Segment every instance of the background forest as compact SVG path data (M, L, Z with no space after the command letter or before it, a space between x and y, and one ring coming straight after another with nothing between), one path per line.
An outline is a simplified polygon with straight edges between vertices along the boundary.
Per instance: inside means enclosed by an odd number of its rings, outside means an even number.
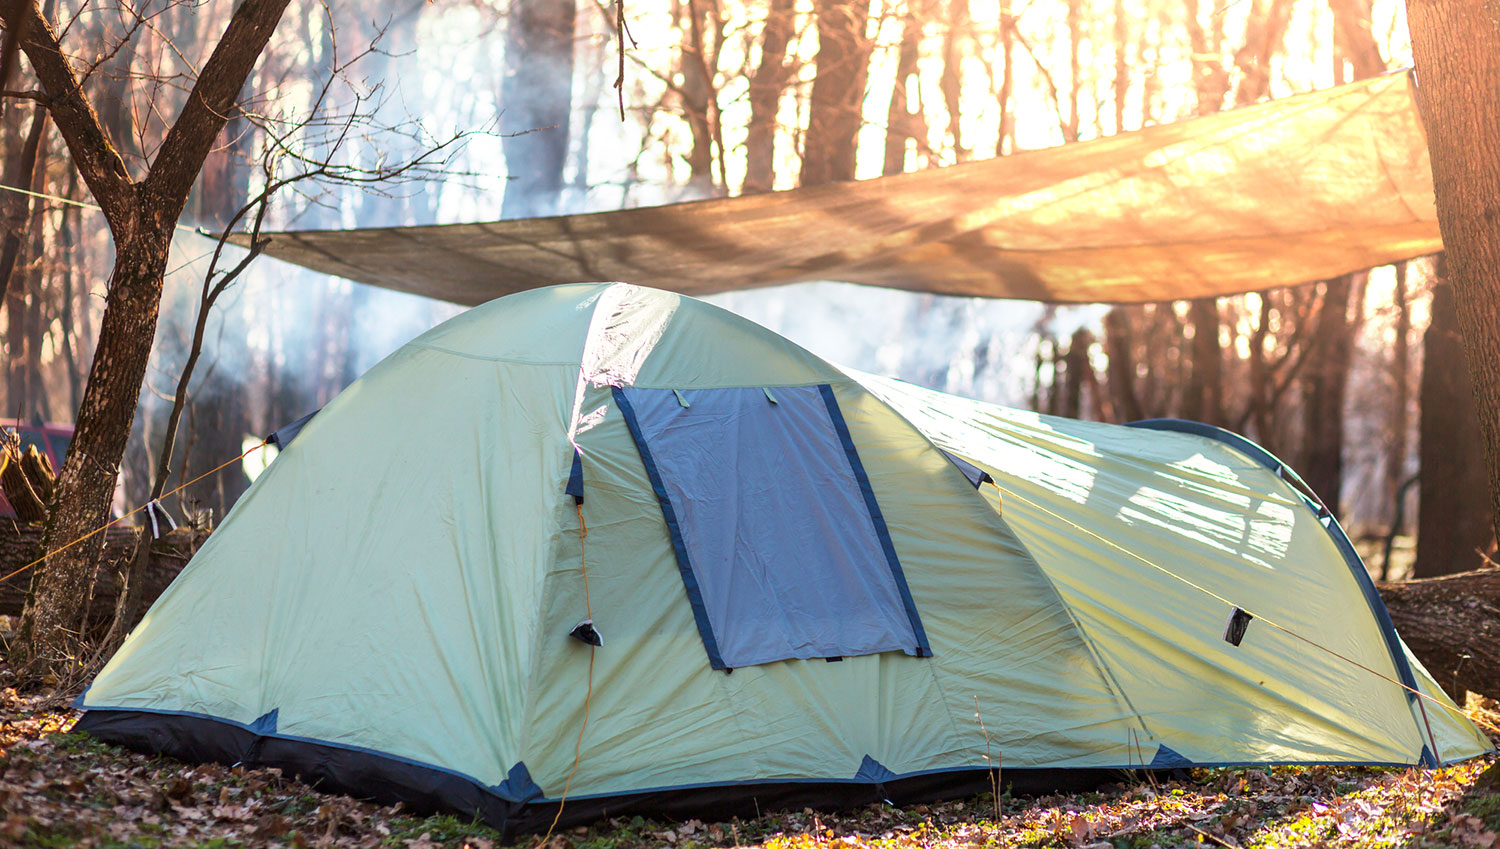
M624 5L556 0L291 3L194 188L172 254L159 336L123 469L125 502L148 501L173 392L192 347L206 271L222 229L247 229L250 208L288 164L322 174L280 188L265 207L265 229L357 227L470 221L611 209L881 176L1095 138L1367 77L1412 64L1402 3L1364 0L1187 0L853 0L635 0ZM1112 421L1176 415L1238 429L1288 459L1368 545L1373 569L1403 573L1405 537L1417 536L1417 575L1473 569L1491 543L1476 419L1440 257L1254 295L1142 306L1061 308L814 283L714 298L834 361L945 390L1057 414ZM203 323L204 353L193 375L171 474L183 482L216 466L275 428L319 407L388 351L459 309L258 259L220 297ZM6 367L0 406L6 416L67 422L80 403L113 255L107 230L42 107L11 98L0 116L5 185L30 189L3 195ZM228 21L232 4L169 0L139 4L62 4L56 12L87 74L84 85L130 169L151 162L199 67ZM234 467L189 489L174 507L207 524L228 510L256 469ZM422 412L411 410L410 443L391 450L422 450Z

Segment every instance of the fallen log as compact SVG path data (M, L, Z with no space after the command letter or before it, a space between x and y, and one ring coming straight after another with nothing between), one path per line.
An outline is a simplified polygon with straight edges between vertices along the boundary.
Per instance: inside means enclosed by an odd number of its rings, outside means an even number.
M1377 586L1400 636L1433 677L1462 706L1466 690L1493 698L1500 697L1500 569L1486 569L1431 578L1382 583Z
M107 628L111 623L120 590L121 574L136 553L142 529L129 527L113 527L105 532L105 547L89 610L90 628ZM137 619L167 587L208 536L206 531L183 528L170 533L152 543L150 553L139 575L142 603L135 613ZM39 527L17 526L0 519L0 575L5 575L39 558L42 532ZM0 582L0 615L19 616L23 611L34 568ZM123 623L128 630L135 622Z

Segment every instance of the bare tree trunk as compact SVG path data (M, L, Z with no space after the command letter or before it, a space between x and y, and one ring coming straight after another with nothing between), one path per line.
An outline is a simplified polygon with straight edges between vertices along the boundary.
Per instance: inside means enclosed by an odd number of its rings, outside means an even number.
M902 39L899 45L895 77L887 112L887 124L882 175L888 176L904 172L907 140L916 139L921 143L919 128L925 132L925 123L920 101L920 87L907 88L916 73L922 29L922 19L917 13L917 5L911 5L903 23ZM914 96L918 98L917 108L914 112L910 102Z
M200 388L190 403L193 408L192 423L197 450L191 456L184 450L179 481L207 472L226 458L235 456L243 451L242 441L250 426L248 410L245 405L246 387L239 379L220 374L212 383ZM205 527L209 516L200 511L213 511L212 515L221 518L248 487L250 482L240 464L236 464L186 490L181 497L183 508L199 513ZM170 485L168 480L157 486Z
M91 90L102 127L121 158L127 173L133 173L141 158L131 102L133 76L132 72L138 46L136 39L126 39L112 57L107 58L93 75ZM101 15L98 30L89 35L99 43L106 43L114 38Z
M1082 401L1082 392L1086 379L1086 374L1091 368L1088 356L1088 352L1092 342L1091 334L1084 328L1080 328L1072 334L1064 360L1064 376L1062 405L1058 412L1063 416L1071 418L1081 418L1083 410Z
M179 470L178 478L181 482L208 471L224 459L241 453L244 434L253 432L244 400L246 388L237 368L216 368L212 359L190 403L185 399L203 348L203 340L212 303L199 301L192 342L184 361L173 405L162 434L161 454L151 481L151 497L159 497L169 486L174 462ZM216 230L229 226L249 201L250 152L253 148L252 128L237 109L204 166L204 173L190 202L201 220L212 223ZM235 465L181 493L179 504L206 520L211 516L222 517L250 484L241 467ZM217 363L250 356L242 338L225 336L217 347ZM191 403L197 415L188 417L194 430L182 444L178 444L179 404ZM204 448L195 459L185 446L200 443ZM320 357L319 364L329 361Z
M1082 358L1082 376L1089 404L1081 405L1080 418L1090 418L1096 421L1112 422L1119 421L1112 399L1103 390L1098 374L1093 367L1088 355L1088 346L1086 346Z
M1256 438L1269 450L1272 434L1270 419L1271 410L1268 395L1270 378L1266 360L1265 343L1269 330L1271 311L1271 297L1269 292L1263 292L1258 295L1260 304L1258 320L1249 344L1249 399L1245 419L1253 422Z
M591 156L593 131L598 114L604 109L603 96L609 81L602 70L606 61L605 53L613 48L606 48L605 42L584 42L584 55L575 60L583 63L582 88L574 97L580 105L578 126L574 133L573 148L574 167L569 186L579 198L587 197L591 184Z
M1220 58L1222 51L1221 42L1223 15L1211 10L1210 16L1214 29L1206 31L1202 24L1199 0L1186 0L1186 21L1192 53L1193 80L1197 99L1197 114L1204 115L1218 112L1223 108L1225 96L1229 90L1229 75Z
M1060 340L1049 337L1050 361L1052 368L1052 379L1049 386L1046 408L1048 415L1063 416L1067 414L1067 389L1069 377L1067 369L1066 352L1061 350Z
M1221 316L1217 298L1204 298L1190 302L1189 317L1193 329L1190 376L1184 392L1183 409L1187 418L1215 425L1224 425L1223 370L1223 353L1220 341ZM1212 30L1203 29L1198 0L1187 0L1186 21L1193 55L1192 62L1198 115L1212 114L1221 110L1230 84L1228 71L1220 58L1224 39L1222 13L1211 12ZM1281 42L1289 12L1289 0L1275 0L1269 12L1258 1L1248 14L1244 42L1236 57L1241 66L1250 70L1243 79L1237 98L1255 98L1263 89L1255 72L1268 68L1271 57Z
M1500 126L1494 118L1500 111L1500 22L1494 3L1481 0L1455 0L1443 3L1432 0L1408 0L1407 9L1421 94L1419 99L1430 148L1439 224L1442 232L1463 346L1475 396L1481 440L1487 461L1491 525L1500 534L1500 336L1495 329L1500 323L1500 229L1496 228L1497 200L1500 195Z
M801 173L801 185L812 185L853 179L858 132L862 124L862 105L872 43L866 34L871 0L819 0L816 4L819 47L816 59L817 72L812 90L807 131L805 135Z
M1112 407L1122 421L1136 421L1146 417L1135 388L1135 371L1134 346L1130 323L1130 315L1125 307L1115 307L1104 318L1105 344L1108 361L1107 375L1109 391L1112 397Z
M1293 3L1289 0L1255 0L1246 20L1245 39L1233 58L1242 75L1235 97L1236 105L1251 104L1268 96L1271 76L1270 62L1282 44L1290 20Z
M58 502L44 538L44 548L52 550L105 524L118 472L118 458L123 457L151 347L136 342L153 338L172 231L168 229L117 244L116 260L96 354L78 414L78 426L58 484ZM51 558L34 578L31 591L34 600L22 621L22 640L32 646L31 656L68 664L75 656L84 628L82 604L92 583L103 537L94 537Z
M940 77L940 86L947 114L947 132L955 162L963 162L969 158L968 149L963 145L961 127L962 75L962 60L961 41L969 32L968 0L948 0L947 25L943 41L943 67Z
M1046 361L1042 346L1042 340L1038 339L1034 360L1032 391L1030 398L1030 410L1040 413L1044 411L1042 400L1042 372Z
M795 0L771 0L762 32L760 60L751 79L749 95L751 115L746 142L747 171L742 191L746 193L770 191L774 185L774 154L780 99L787 80L786 49L793 32Z
M1069 107L1066 125L1064 129L1064 143L1075 142L1080 139L1081 120L1079 103L1082 84L1081 76L1082 22L1082 0L1067 0L1066 17L1069 51Z
M6 394L3 415L8 417L13 415L24 419L29 418L30 406L25 378L26 348L28 337L26 331L28 274L17 274L15 283L9 286L4 302L7 319L6 332L6 360L4 368Z
M1365 79L1385 72L1388 68L1372 33L1372 0L1329 0L1329 6L1333 13L1334 23L1334 39L1337 50L1353 65L1354 79Z
M1427 577L1466 571L1482 563L1477 551L1488 546L1493 534L1486 496L1488 482L1483 461L1484 452L1470 378L1463 362L1464 342L1460 335L1453 288L1447 281L1445 260L1439 256L1430 310L1431 321L1424 336L1419 429L1419 457L1420 465L1418 531L1413 577Z
M75 342L79 335L78 323L74 318L81 302L84 312L88 309L87 297L79 298L75 289L80 277L77 270L82 265L77 246L74 222L80 213L75 207L65 206L61 211L59 233L61 272L60 346L68 380L68 411L76 410L81 402L82 392L82 374ZM72 198L76 193L76 174L70 174L70 185L65 196Z
M46 114L39 110L33 117L31 130L20 154L19 172L29 177L27 188L33 196L18 196L14 209L19 217L8 230L0 268L8 294L8 326L7 399L13 414L29 418L33 416L51 417L42 390L40 366L42 292L40 286L40 271L45 245L40 232L43 221L44 202L36 196L46 193Z
M28 296L25 313L25 330L26 334L25 357L22 366L29 410L44 420L52 420L52 415L41 357L47 327L50 323L48 299L45 292L46 244L45 232L46 206L40 198L35 198L28 227L31 241L27 264L23 278ZM43 195L47 190L45 159L43 154L35 171L32 192Z
M1397 313L1394 331L1390 377L1392 384L1390 439L1384 478L1386 503L1392 506L1391 531L1395 535L1402 532L1396 517L1402 513L1396 502L1402 491L1400 486L1407 476L1405 469L1408 454L1410 389L1409 382L1409 338L1411 326L1407 289L1408 263L1402 262L1395 265L1395 285L1393 300Z
M1354 283L1353 275L1345 275L1325 282L1322 307L1319 312L1308 369L1304 376L1303 415L1304 458L1298 466L1302 476L1330 509L1339 513L1341 498L1346 388L1353 350L1353 326L1349 314Z
M686 0L680 7L687 35L679 53L682 82L678 93L690 128L692 141L687 159L690 173L688 185L691 195L700 197L716 195L713 169L717 135L716 93L714 89L713 66L717 64L717 48L710 48L705 10L700 9L697 0ZM715 17L713 44L718 45L720 23Z
M1189 316L1193 329L1190 360L1191 370L1184 394L1183 407L1185 418L1218 426L1223 421L1222 368L1223 355L1220 340L1220 317L1217 298L1204 298L1191 301Z
M513 218L556 214L561 192L569 142L573 68L575 0L516 0L511 6L507 27L505 67L500 96L500 126L508 179L502 205L502 217Z
M1016 37L1016 26L1014 17L1011 12L1010 0L1000 0L1000 33L1003 64L1002 79L999 94L1000 124L995 153L996 157L1015 152L1015 117L1011 102L1014 94L1014 71L1013 60Z
M27 222L34 199L8 191L5 198L0 198L0 207L4 216L4 235L0 250L0 303L4 303L23 245ZM44 105L38 104L34 109L30 127L23 145L16 157L6 164L5 185L16 187L31 186L38 182L41 142L46 130L48 114Z
M1129 89L1129 67L1126 55L1127 51L1129 31L1128 27L1129 19L1126 12L1124 0L1115 0L1113 8L1114 63L1113 90L1113 99L1115 124L1114 133L1124 132L1126 102Z

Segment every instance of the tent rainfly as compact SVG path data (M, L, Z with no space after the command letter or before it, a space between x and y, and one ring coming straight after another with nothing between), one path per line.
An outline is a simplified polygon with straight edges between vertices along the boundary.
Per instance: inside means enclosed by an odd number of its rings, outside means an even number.
M1441 251L1427 146L1409 72L1398 72L1338 87L1076 144L888 177L690 203L554 217L485 223L269 233L268 255L347 279L471 305L526 289L558 283L626 280L693 295L806 281L841 281L947 294L1062 302L1151 302L1239 293L1323 279Z
M1398 639L1365 570L1335 521L1275 458L1238 436L1189 422L1116 427L1006 409L836 368L754 323L689 297L628 285L575 284L529 291L468 311L401 347L304 424L80 698L82 729L101 739L186 759L277 766L354 795L476 814L509 833L547 828L564 794L563 823L638 810L711 816L763 808L929 798L986 788L990 754L1003 759L1005 783L1062 782L1104 769L1243 764L1447 764L1492 750Z

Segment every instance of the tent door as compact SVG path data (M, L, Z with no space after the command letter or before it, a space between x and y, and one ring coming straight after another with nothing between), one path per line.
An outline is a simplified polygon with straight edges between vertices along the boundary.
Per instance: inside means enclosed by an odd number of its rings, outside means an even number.
M845 657L892 651L923 657L931 654L891 539L830 386L689 390L618 388L613 391L649 474L672 539L682 577L713 668L728 669L796 658Z

